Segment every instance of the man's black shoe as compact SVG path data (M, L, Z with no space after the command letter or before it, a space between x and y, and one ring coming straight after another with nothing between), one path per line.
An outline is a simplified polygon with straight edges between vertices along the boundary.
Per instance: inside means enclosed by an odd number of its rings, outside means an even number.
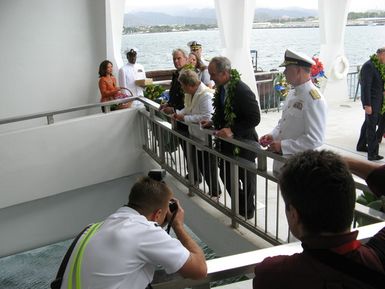
M370 161L374 161L383 159L384 157L380 155L376 155L372 156L368 156L368 160Z
M368 152L368 148L366 147L357 147L356 150L362 152Z

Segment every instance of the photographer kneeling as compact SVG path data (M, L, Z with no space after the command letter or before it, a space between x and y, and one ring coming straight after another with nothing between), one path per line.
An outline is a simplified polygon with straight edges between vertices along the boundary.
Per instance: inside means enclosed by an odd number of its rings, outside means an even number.
M143 178L135 183L131 190L128 203L106 219L88 241L83 242L81 237L77 244L66 267L61 288L91 288L95 289L122 288L144 289L152 281L157 264L161 265L168 274L179 272L184 278L199 279L204 278L207 274L207 267L204 254L200 248L184 229L184 211L179 202L173 198L173 194L170 188L160 178L151 176ZM167 224L168 220L172 220L172 227L178 239L170 237L162 227ZM86 231L82 236L85 240L88 236ZM178 207L171 206L174 201ZM174 217L169 207L175 212ZM77 263L81 271L77 271Z

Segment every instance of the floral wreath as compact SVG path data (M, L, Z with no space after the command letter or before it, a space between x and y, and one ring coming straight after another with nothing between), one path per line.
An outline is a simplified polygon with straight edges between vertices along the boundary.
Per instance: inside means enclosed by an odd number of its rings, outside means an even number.
M227 95L224 102L224 114L225 126L230 128L233 126L236 115L233 111L233 102L235 93L235 89L240 80L240 76L239 72L235 69L230 69L230 79L227 85ZM218 86L214 94L213 103L214 112L212 115L212 121L216 129L221 128L221 122L219 118L218 112L220 105L220 91ZM239 155L240 151L239 147L235 146L233 150L233 155Z
M370 56L370 59L378 71L379 71L381 78L384 82L384 90L385 88L385 64L380 63L378 56L375 54L374 54ZM385 112L385 99L384 99L382 104L381 113L382 114L384 114Z
M320 61L318 57L313 56L312 58L315 63L315 64L311 66L311 79L315 86L317 86L319 89L321 83L320 83L323 78L326 78L324 71L323 63Z

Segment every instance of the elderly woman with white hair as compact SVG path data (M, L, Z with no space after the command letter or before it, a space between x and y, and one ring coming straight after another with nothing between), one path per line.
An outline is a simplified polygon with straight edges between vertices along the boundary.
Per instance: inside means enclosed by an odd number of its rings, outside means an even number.
M174 119L184 122L190 126L188 128L190 136L202 142L206 141L205 134L200 130L199 126L188 124L198 124L203 120L210 120L213 112L212 102L213 96L213 91L200 81L199 77L195 71L188 69L183 69L180 74L178 79L185 94L184 103L184 108L173 115ZM217 178L217 167L214 159L209 156L209 154L193 147L191 156L192 162L189 170L193 169L196 183L202 174L209 187L209 194L214 197L218 197L220 194ZM196 169L198 164L199 171Z

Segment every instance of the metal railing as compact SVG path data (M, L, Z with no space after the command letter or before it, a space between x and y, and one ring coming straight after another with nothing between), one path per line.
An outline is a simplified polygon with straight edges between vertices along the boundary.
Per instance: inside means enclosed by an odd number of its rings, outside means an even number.
M359 88L360 87L359 80L359 74L361 67L361 66L356 65L358 66L351 66L354 67L354 70L350 71L347 76L348 92L349 99L356 101L361 95L361 92Z
M121 104L138 99L140 99L136 96L132 96L134 97L129 97L110 101L101 103L97 103L84 105L73 107L67 109L55 110L47 112L42 112L38 113L12 117L0 119L0 125L4 124L13 123L29 120L41 118L47 118L47 124L52 124L56 121L54 120L55 115L87 110L93 108L100 108L104 107L104 112L107 113L111 111L110 107L117 104Z
M141 122L144 139L143 149L164 168L179 181L188 187L191 195L197 195L231 219L233 228L241 225L266 240L272 244L282 244L290 241L290 235L285 216L284 204L280 194L280 190L273 172L269 171L266 164L276 161L284 162L285 158L280 155L261 149L257 142L232 139L219 139L230 143L242 149L254 152L256 156L257 162L252 162L242 158L223 154L214 148L213 134L212 130L202 130L207 136L206 142L202 142L187 136L180 131L172 129L172 125L165 116L158 111L158 103L146 103L148 111L141 111ZM357 205L357 214L361 219L366 216L371 222L385 220L385 213L374 214L363 206ZM251 210L255 208L254 218L249 219L239 209L244 207L246 211ZM250 181L256 190L253 202L245 201L253 194L248 185ZM366 185L360 183L356 185L358 190L369 190ZM215 197L219 191L223 193L219 198ZM225 178L227 173L231 178Z

